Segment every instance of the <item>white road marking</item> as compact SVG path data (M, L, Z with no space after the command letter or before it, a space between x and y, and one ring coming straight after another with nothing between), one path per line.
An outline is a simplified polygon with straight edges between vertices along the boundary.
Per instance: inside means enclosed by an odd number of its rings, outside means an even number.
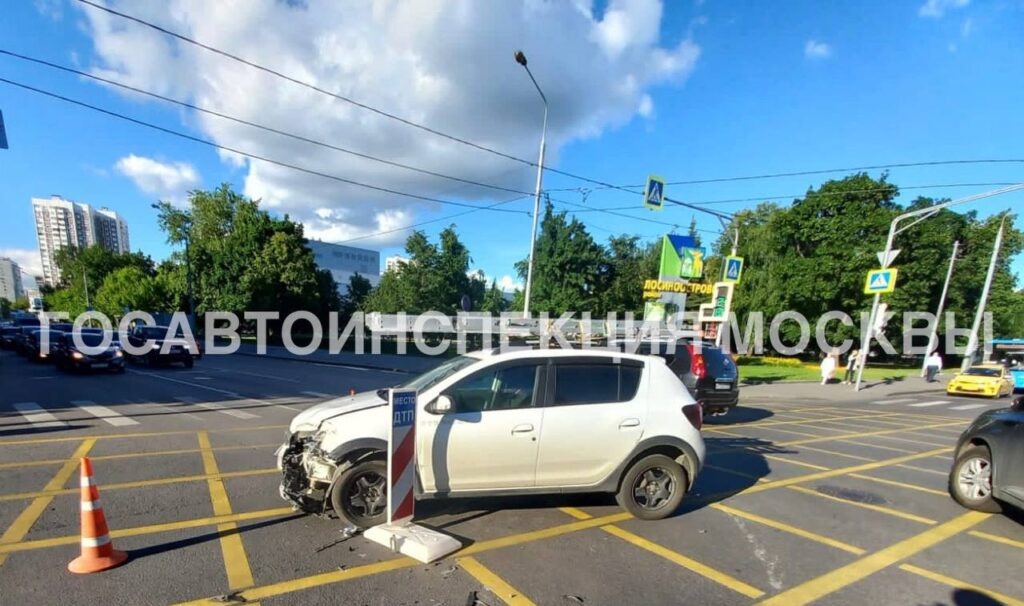
M914 407L929 407L947 404L951 402L947 400L935 400L937 401L932 401L916 403L909 406Z
M914 400L911 398L895 398L897 399L892 399L876 401L871 402L872 404L877 405L886 405L904 403L911 402Z
M963 405L951 407L949 410L968 410L986 407L989 406L986 404L966 404L968 405Z
M146 405L161 410L177 416L183 416L198 421L204 420L199 416L195 414L174 409L169 406L150 403Z
M186 385L219 393L232 397L241 397L239 393L220 389L201 384L159 375L154 373L142 372L130 369L129 372L153 378Z
M192 397L183 396L174 398L185 403L191 404L198 407L222 413L240 419L249 419L258 418L258 415L247 412L226 407L219 403L207 402L200 402Z
M342 368L346 369L359 371L364 372L368 372L372 369L361 367L345 365L341 364L313 363L313 365L322 367L335 368ZM385 372L393 372L393 371L384 369L380 369L380 371Z
M39 428L64 427L69 425L65 422L60 420L55 416L41 407L36 402L22 402L20 403L14 403L13 406L23 417L35 427Z
M104 421L113 426L123 426L138 425L138 422L119 413L105 406L95 404L92 400L72 400L71 404L88 413Z
M246 375L264 379L270 379L276 381L281 381L295 383L300 383L299 380L263 373L256 373L234 369L228 368L213 368L222 373L230 373Z
M301 391L302 394L317 398L333 398L338 397L334 395L321 392L313 391Z

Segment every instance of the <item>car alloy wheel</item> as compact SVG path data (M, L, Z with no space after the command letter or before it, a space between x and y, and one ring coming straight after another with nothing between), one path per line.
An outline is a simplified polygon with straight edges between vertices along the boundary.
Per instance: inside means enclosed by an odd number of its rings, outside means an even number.
M671 499L677 488L675 482L667 470L660 467L652 467L640 474L636 479L633 486L633 499L637 506L643 509L653 511L665 506Z
M371 518L381 514L386 506L386 478L372 471L368 471L354 478L349 490L349 509L363 518Z
M979 500L987 498L991 495L992 488L991 479L991 463L978 455L967 460L961 465L956 479L958 491L967 498L974 500Z

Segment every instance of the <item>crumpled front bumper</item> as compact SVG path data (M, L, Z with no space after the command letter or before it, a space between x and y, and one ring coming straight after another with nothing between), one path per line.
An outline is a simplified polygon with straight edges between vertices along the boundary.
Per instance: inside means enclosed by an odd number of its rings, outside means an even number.
M332 510L329 496L331 484L337 470L337 464L331 460L320 450L319 445L313 436L298 433L289 435L287 441L276 451L277 467L282 473L282 479L279 490L281 497L305 512L320 515L327 515Z

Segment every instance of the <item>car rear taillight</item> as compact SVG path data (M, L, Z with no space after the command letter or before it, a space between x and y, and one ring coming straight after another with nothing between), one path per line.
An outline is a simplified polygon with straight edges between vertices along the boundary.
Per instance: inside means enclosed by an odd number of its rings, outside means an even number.
M700 348L692 344L688 344L691 360L691 373L699 380L703 379L707 373L707 369L704 357L700 350Z
M702 426L703 418L703 406L699 403L695 403L693 404L689 404L682 407L682 411L688 420L695 429L700 430Z

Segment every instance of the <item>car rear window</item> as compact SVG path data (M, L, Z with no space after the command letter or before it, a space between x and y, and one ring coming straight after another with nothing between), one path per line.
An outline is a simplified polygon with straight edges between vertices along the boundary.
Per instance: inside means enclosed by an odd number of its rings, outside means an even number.
M555 390L553 404L557 406L596 403L610 403L630 401L634 398L638 390L642 366L611 363L594 362L585 363L559 364L555 366Z
M705 346L702 351L707 369L710 375L717 378L735 377L737 373L735 365L729 356L720 349L713 347L709 347Z

